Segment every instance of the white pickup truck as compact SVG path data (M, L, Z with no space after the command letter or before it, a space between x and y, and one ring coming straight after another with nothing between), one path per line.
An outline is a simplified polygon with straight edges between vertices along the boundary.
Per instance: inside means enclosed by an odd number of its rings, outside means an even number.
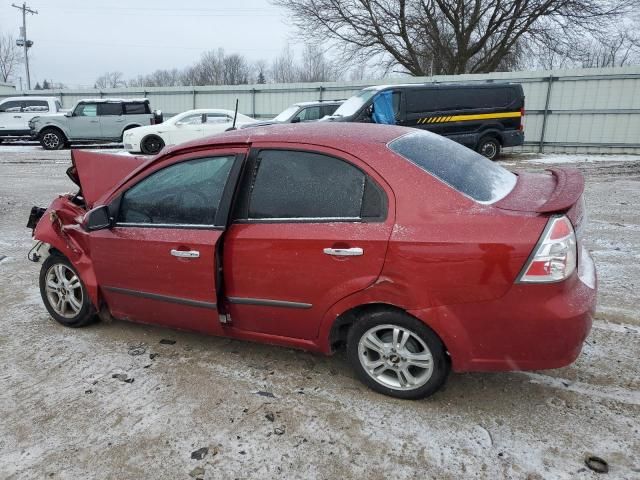
M58 98L54 97L46 97L27 96L23 97L12 97L6 98L0 101L0 143L4 138L11 137L26 137L30 136L29 121L34 117L49 113L57 113L63 111L62 106Z

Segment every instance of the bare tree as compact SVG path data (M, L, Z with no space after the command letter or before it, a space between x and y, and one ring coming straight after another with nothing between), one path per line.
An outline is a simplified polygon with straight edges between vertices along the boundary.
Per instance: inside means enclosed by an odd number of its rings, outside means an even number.
M323 50L315 44L307 44L303 51L301 64L298 70L299 74L298 81L305 82L312 82L333 81L338 79L338 70L335 64L327 59Z
M637 7L640 0L271 0L274 4L284 7L290 11L294 23L302 32L320 42L329 39L342 48L343 59L348 61L379 56L386 60L388 68L398 65L412 75L479 73L513 68L530 52L543 45L551 49L562 45L557 36L574 37L600 29L611 24Z
M16 45L14 37L8 34L6 35L0 35L0 79L4 82L9 82L13 80L17 69L23 61L22 49Z
M259 84L263 84L267 83L267 79L268 71L267 62L264 60L258 60L253 64L252 71L252 75L251 82Z
M223 85L232 85L247 84L249 75L249 67L244 57L238 54L234 54L223 57L222 61L223 75Z
M289 45L286 46L281 53L273 62L271 68L271 76L276 83L292 83L298 81L298 70L295 64L295 57Z
M122 72L106 72L95 80L95 84L96 88L114 88L125 87L126 83L124 80Z

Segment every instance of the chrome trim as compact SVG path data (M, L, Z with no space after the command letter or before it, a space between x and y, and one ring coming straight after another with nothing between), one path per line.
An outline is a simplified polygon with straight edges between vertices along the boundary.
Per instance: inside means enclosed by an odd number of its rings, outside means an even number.
M200 252L195 250L187 251L172 249L171 248L170 252L172 256L183 258L199 258L200 254Z
M223 227L218 226L211 224L173 224L135 223L119 222L114 225L114 227L129 227L152 228L182 228L205 229L222 229Z
M335 256L361 256L364 254L364 250L359 247L353 247L351 248L324 248L323 251L324 254Z
M248 298L238 297L227 297L228 301L233 304L249 305L260 306L267 306L287 308L302 309L310 309L314 305L307 303L297 302L276 300L266 299Z
M104 289L112 292L143 298L162 301L166 302L191 306L215 310L217 310L217 307L215 303L193 300L182 298L140 291L108 286L103 286Z

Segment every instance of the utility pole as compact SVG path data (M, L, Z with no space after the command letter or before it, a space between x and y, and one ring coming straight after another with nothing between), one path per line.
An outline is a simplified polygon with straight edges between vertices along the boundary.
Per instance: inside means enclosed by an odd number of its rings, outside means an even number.
M33 44L33 42L27 39L26 20L26 14L29 13L33 15L39 13L35 10L33 10L27 6L26 1L21 6L13 4L12 3L12 7L16 8L22 11L23 25L21 29L21 38L17 38L16 45L24 47L25 65L27 81L27 89L30 90L31 88L29 66L28 54L28 50Z

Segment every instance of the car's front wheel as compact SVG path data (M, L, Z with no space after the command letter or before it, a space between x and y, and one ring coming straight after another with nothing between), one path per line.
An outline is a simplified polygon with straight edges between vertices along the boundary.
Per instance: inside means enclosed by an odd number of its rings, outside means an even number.
M43 148L47 150L57 150L61 149L65 146L66 140L65 136L60 130L53 128L49 128L42 131L40 135L40 142Z
M41 269L39 281L41 295L46 308L52 317L61 324L70 327L82 327L95 320L95 311L88 297L86 289L77 272L69 260L60 255L51 255L44 261Z
M162 138L156 135L148 135L142 140L140 145L142 153L149 155L154 155L160 152L164 148L165 144Z
M406 399L419 399L432 395L445 384L449 371L449 364L444 346L438 336L423 323L405 313L390 311L380 311L368 314L353 325L348 335L347 346L348 357L360 380L375 391L394 397Z

